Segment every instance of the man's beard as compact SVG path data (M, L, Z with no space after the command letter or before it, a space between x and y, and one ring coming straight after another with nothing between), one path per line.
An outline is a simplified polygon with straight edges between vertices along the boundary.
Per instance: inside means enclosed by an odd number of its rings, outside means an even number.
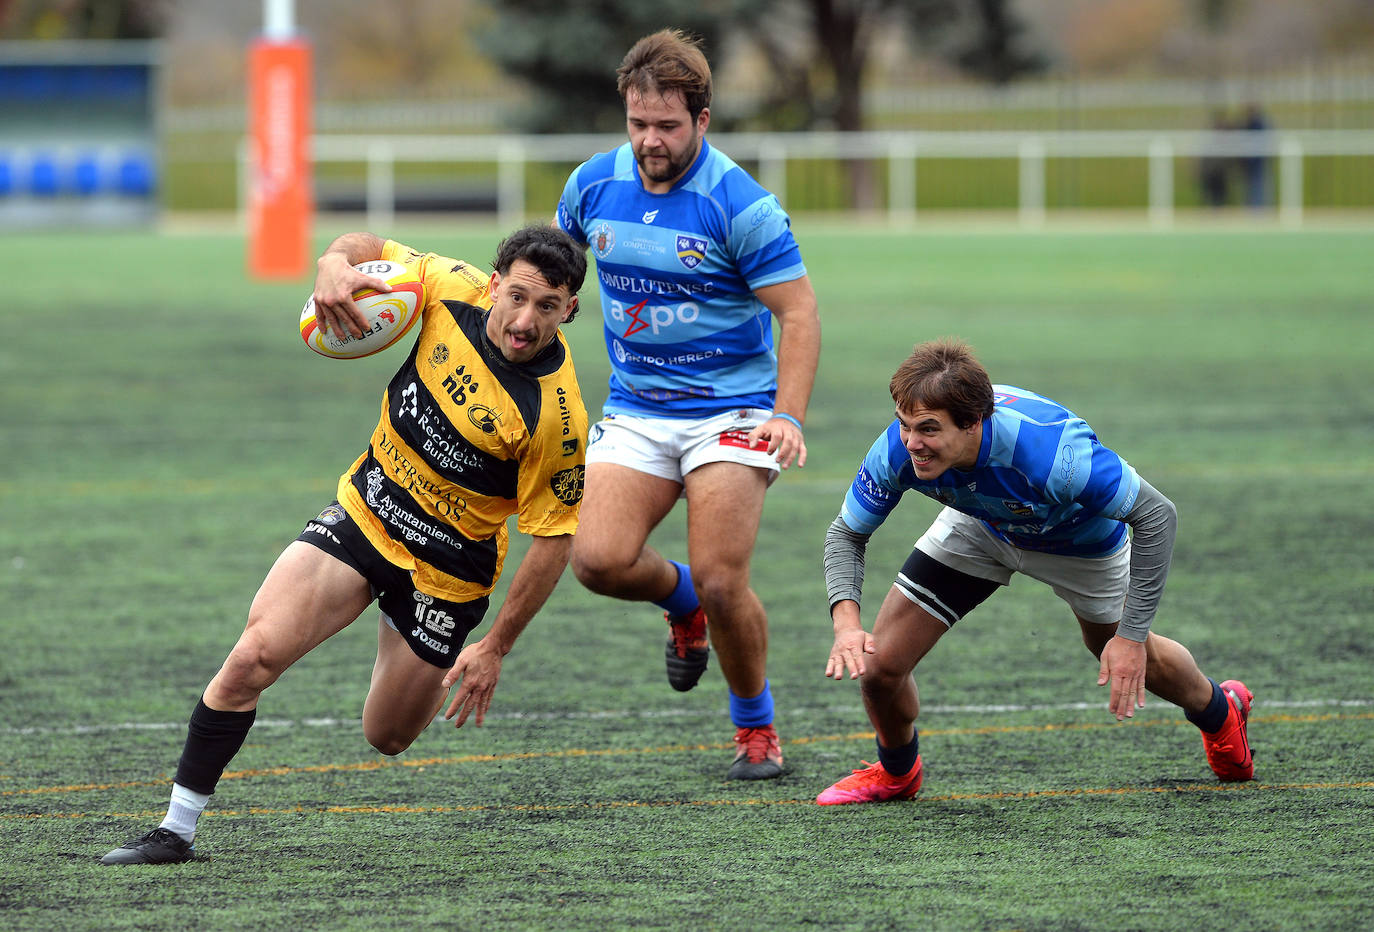
M646 163L646 157L640 153L636 151L636 161L644 176L653 182L658 183L670 182L681 176L690 166L697 156L700 150L700 145L698 141L689 152L684 153L680 160L675 160L669 154L666 168L659 171L651 171Z

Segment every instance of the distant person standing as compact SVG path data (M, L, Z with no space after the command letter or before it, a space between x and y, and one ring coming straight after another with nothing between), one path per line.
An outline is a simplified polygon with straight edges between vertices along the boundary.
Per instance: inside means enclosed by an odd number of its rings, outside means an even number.
M818 305L787 216L776 198L704 138L710 121L711 71L698 43L675 30L663 30L638 40L618 67L618 90L625 104L629 142L586 161L571 174L558 206L556 224L591 249L597 260L606 341L612 372L602 420L590 430L585 491L572 560L577 579L594 592L622 599L654 602L664 610L669 629L666 657L669 683L681 692L693 688L707 667L709 646L714 645L727 684L736 751L728 778L759 779L781 775L783 759L773 720L773 700L766 674L767 622L764 608L748 579L766 489L782 467L806 462L803 425L820 353ZM688 564L669 560L647 545L648 537L684 495L687 502ZM781 331L774 349L774 318Z
M1207 206L1214 208L1225 207L1229 200L1229 192L1230 158L1209 150L1199 159L1199 179L1203 203ZM1224 113L1219 111L1213 114L1209 145L1220 145L1225 133L1231 129Z
M1244 156L1240 160L1244 179L1247 205L1255 208L1268 206L1270 200L1269 183L1269 165L1270 157L1266 153L1255 152ZM1248 107L1240 128L1253 134L1247 142L1251 145L1260 146L1267 146L1268 142L1266 134L1271 127L1263 111L1257 104L1252 104Z

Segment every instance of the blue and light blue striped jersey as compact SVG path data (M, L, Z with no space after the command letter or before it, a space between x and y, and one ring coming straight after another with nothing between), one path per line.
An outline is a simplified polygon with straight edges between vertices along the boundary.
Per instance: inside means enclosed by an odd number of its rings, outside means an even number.
M1140 479L1131 465L1100 442L1087 423L1062 406L1046 398L1013 386L994 385L995 403L992 416L983 422L983 434L976 464L968 470L949 469L935 480L917 479L896 418L870 448L848 492L841 513L846 524L855 531L871 535L896 506L903 492L913 489L980 520L994 535L1020 549L1088 557L1110 554L1120 547L1127 529L1122 520L1134 505L1140 489Z
M777 200L728 157L703 140L697 160L667 194L652 194L643 188L630 143L588 159L570 175L558 206L557 221L563 230L590 247L596 258L606 342L612 373L604 411L662 417L701 417L740 407L773 408L777 367L770 312L752 293L758 288L799 279L807 274L787 216Z

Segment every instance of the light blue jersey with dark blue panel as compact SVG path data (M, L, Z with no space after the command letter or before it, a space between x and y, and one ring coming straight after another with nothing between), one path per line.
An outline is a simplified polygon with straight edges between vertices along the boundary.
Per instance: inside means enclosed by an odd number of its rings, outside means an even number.
M559 227L589 247L596 258L603 313L605 339L612 371L604 412L658 417L699 418L736 408L773 408L777 366L770 311L754 296L755 289L798 279L807 274L787 216L777 199L725 155L703 140L697 160L668 193L655 194L645 190L629 143L587 160L570 175L557 209Z
M994 535L1020 549L1093 558L1113 553L1122 545L1127 530L1123 521L1140 493L1140 479L1131 465L1100 442L1087 423L1062 406L1046 398L1013 386L994 385L994 412L985 423L977 462L970 470L949 469L934 480L919 480L900 436L900 422L895 420L870 448L846 496L841 514L846 524L854 531L870 535L888 516L906 491L915 490L980 520Z

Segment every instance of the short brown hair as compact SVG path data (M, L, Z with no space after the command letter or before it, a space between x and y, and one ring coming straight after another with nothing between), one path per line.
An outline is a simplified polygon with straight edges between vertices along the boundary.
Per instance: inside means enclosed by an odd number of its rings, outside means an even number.
M912 353L899 367L890 382L889 389L898 410L909 410L919 407L946 411L959 429L966 429L989 417L993 410L993 392L990 378L967 344L955 339L942 339L916 345Z
M710 67L697 39L686 35L677 29L665 29L642 38L627 52L618 69L617 89L623 101L631 88L644 97L653 92L665 97L674 91L681 92L688 112L694 121L711 102L712 82Z

